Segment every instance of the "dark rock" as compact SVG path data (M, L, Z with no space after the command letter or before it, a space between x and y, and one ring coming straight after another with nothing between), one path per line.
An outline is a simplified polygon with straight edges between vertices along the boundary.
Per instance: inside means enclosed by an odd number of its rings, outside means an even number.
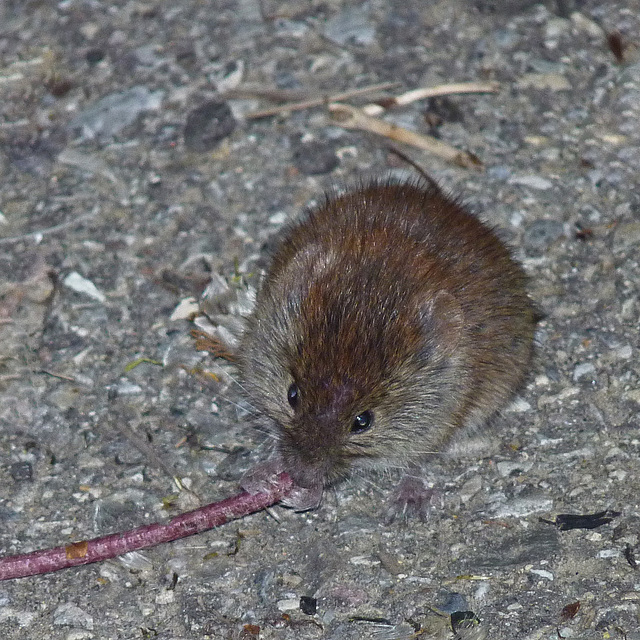
M339 165L339 159L335 153L334 146L326 142L314 141L306 143L298 142L294 144L292 161L295 167L302 173L306 175L317 175L329 173Z
M33 469L31 463L25 461L12 464L10 468L10 474L15 482L21 482L28 481L32 480L33 474Z
M189 150L197 152L207 152L216 147L222 140L233 132L236 126L236 121L227 103L220 101L210 101L191 111L187 117L184 133L184 139L185 145Z

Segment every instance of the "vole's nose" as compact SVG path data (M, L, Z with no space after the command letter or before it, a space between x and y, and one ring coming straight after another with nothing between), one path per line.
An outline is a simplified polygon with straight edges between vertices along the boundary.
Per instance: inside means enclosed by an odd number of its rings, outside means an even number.
M309 488L313 488L319 486L324 486L331 474L332 466L331 457L327 451L323 452L320 450L298 446L283 446L281 452L285 465L285 469L291 476L296 484L302 487Z

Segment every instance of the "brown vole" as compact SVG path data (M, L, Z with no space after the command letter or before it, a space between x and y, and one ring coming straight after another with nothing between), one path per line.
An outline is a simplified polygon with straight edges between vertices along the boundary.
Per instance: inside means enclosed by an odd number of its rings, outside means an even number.
M373 183L330 199L291 228L274 255L240 348L242 375L255 404L274 424L278 439L278 452L267 471L287 470L300 489L288 502L299 509L318 504L324 487L347 474L352 466L381 468L413 465L441 450L460 428L478 426L499 409L522 382L531 356L536 311L525 290L525 274L495 233L432 184ZM259 473L244 483L251 490Z

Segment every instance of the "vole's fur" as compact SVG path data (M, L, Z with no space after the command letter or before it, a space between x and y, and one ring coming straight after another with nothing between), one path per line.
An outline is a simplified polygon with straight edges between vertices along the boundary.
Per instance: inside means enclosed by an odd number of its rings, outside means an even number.
M373 183L330 199L291 228L273 257L240 349L242 373L255 404L271 419L277 431L281 464L301 487L322 487L347 474L352 465L380 467L410 465L439 450L463 427L478 426L502 406L524 379L530 359L536 312L525 290L525 274L493 231L433 185Z

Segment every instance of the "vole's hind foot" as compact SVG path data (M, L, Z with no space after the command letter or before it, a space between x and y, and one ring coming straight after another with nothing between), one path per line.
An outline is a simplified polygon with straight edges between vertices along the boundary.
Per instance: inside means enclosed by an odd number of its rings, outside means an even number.
M428 487L423 479L417 476L405 475L393 491L388 501L385 523L389 524L398 519L406 520L417 517L420 521L427 521L433 508L442 507L442 497L439 491Z
M247 471L240 481L240 486L250 494L256 494L270 489L277 481L276 477L286 469L280 456L275 455L265 462L258 464ZM296 511L304 511L315 508L320 504L323 493L323 485L318 485L308 488L293 484L292 491L280 502L285 506L292 508Z

